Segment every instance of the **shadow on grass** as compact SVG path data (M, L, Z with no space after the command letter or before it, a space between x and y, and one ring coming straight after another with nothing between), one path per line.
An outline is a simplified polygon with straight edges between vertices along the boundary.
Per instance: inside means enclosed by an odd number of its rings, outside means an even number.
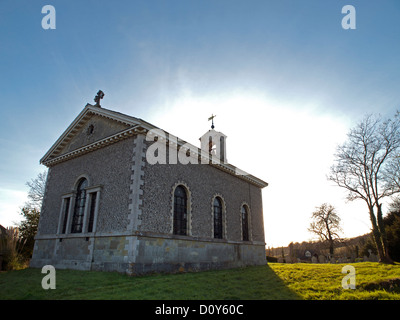
M39 299L62 300L67 299L90 300L111 300L115 299L126 300L290 300L302 298L285 285L284 281L274 272L269 265L233 269L174 274L157 274L133 277L113 272L104 272L65 270L57 270L56 277L56 290L44 290L41 286L43 275L40 269L28 269L0 274L0 299Z
M258 281L260 281L260 286L262 286L259 297L253 296L252 299L271 300L298 300L303 298L287 286L287 285L268 264L264 266L248 267L246 273L254 274L254 278L251 279L251 286Z

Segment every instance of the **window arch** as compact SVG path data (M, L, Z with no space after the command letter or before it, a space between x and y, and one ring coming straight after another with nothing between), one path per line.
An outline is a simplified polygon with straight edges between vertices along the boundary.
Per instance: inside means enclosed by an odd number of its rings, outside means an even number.
M71 233L81 233L83 229L84 216L85 212L86 200L86 189L85 189L88 185L88 181L86 178L82 178L79 182L77 188L73 216L71 229Z
M61 200L62 200L59 220L58 231L59 234L77 233L92 233L96 232L96 226L99 209L102 185L97 185L91 186L89 178L87 175L80 175L77 179L71 192L62 195Z
M214 233L214 238L221 239L223 238L223 205L222 200L220 197L216 196L213 201L213 219L214 229L213 227Z
M247 205L245 204L244 203L241 207L241 212L242 230L242 240L244 241L248 241L250 240L249 233L249 209Z
M173 211L173 234L180 235L187 235L188 215L188 196L186 190L182 185L178 185L174 190Z

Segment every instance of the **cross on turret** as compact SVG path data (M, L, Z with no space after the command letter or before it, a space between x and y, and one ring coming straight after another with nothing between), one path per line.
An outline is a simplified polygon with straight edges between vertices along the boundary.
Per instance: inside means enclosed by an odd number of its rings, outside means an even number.
M208 121L212 120L212 124L211 128L214 129L214 124L213 119L217 116L212 114L212 116L208 118Z

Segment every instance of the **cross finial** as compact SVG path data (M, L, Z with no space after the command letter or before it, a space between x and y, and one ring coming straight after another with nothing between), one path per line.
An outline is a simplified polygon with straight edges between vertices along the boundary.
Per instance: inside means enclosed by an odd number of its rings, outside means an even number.
M104 94L100 89L94 99L95 103L96 101L96 106L98 107L102 107L100 105L100 100L104 98Z
M217 116L212 114L212 116L208 118L208 121L212 120L212 124L211 128L214 129L214 124L213 119Z

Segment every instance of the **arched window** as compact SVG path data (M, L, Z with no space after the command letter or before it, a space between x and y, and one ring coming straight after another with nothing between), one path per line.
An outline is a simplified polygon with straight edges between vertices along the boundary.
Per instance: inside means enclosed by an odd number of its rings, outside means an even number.
M83 178L79 181L76 193L75 204L72 223L71 229L71 233L81 233L82 231L84 218L86 199L86 189L85 189L88 185L87 179Z
M214 238L222 239L223 237L223 228L222 221L223 221L222 217L223 213L222 202L220 198L219 197L215 197L214 199L213 206L214 228Z
M248 218L249 220L248 213L249 211L247 206L245 205L243 205L241 209L242 223L242 240L245 241L249 241L249 229Z
M185 188L182 186L176 186L174 193L174 206L173 229L173 233L177 235L187 235L187 194Z

